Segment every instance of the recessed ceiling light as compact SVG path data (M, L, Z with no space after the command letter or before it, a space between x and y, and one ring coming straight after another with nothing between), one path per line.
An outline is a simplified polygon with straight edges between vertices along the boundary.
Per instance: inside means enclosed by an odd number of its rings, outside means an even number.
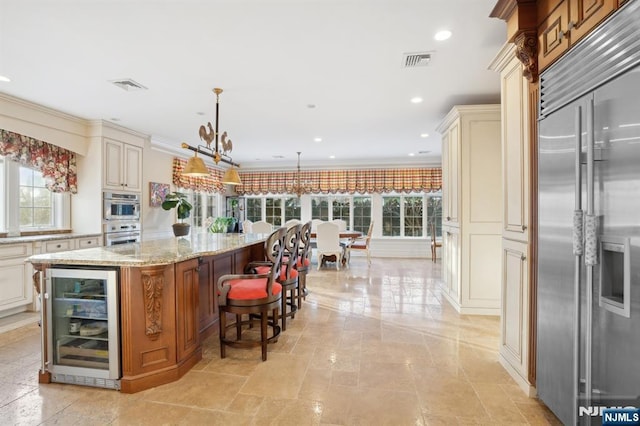
M410 153L407 155L411 156L415 156L415 154L414 153Z
M434 39L438 41L442 41L446 40L450 38L452 34L451 31L446 30L442 30L442 31L437 32L434 37Z
M319 137L315 137L317 138L314 138L314 142L321 142L322 140L323 139Z
M116 117L113 117L109 119L112 120L110 121L116 122L120 121L120 119Z
M422 150L417 153L422 155L430 153L432 151L426 150Z
M429 134L427 133L424 133L420 134L421 139L422 138L426 138L429 137Z
M197 114L195 115L204 116L205 114L205 112L199 111L195 113Z
M314 104L309 104L308 103L307 108L312 109L316 108L316 105Z
M0 82L10 82L11 80L9 78L2 75L0 75Z
M335 159L335 155L330 155L329 158L331 159Z
M420 97L413 97L412 99L411 97L411 102L416 104L419 103L423 102L423 99Z
M276 159L283 159L286 158L282 155L273 155L273 158Z

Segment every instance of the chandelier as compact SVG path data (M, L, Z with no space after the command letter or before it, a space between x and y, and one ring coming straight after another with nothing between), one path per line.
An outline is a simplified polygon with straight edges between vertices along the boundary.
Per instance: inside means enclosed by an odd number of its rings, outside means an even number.
M199 136L206 144L206 146L200 145L195 147L183 142L181 147L195 152L194 157L189 159L182 174L188 176L196 177L201 176L208 176L209 172L203 160L198 157L198 153L212 158L216 165L221 162L231 165L231 167L225 171L221 183L233 185L241 185L242 183L235 167L239 167L239 164L233 162L229 154L233 148L232 140L228 139L226 130L220 135L218 128L219 120L219 95L224 91L219 88L214 88L213 91L216 95L215 130L210 121L206 125L201 125L199 129ZM210 147L214 141L214 146Z
M301 152L298 151L297 154L298 158L297 163L297 170L293 186L287 189L289 193L297 194L298 199L302 194L310 192L308 191L310 190L306 187L306 183L303 183L301 179L300 156Z

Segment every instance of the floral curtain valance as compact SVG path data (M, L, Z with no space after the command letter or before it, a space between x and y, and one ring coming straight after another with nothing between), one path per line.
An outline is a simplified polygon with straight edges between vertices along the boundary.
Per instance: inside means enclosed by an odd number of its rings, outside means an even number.
M210 176L198 177L192 177L184 176L182 173L188 161L178 158L174 158L173 163L173 182L176 187L197 191L215 193L215 192L224 193L225 191L222 182L223 173L219 170L207 167Z
M46 186L51 192L64 192L77 193L77 177L76 154L63 148L26 136L0 129L0 154L11 160L42 172Z
M442 168L414 168L412 169L375 169L304 171L300 171L300 181L303 193L323 194L332 193L376 193L424 191L428 192L439 191L442 186ZM236 187L236 192L242 195L254 195L270 193L275 194L296 193L295 187L299 175L295 170L288 172L239 172L243 184Z

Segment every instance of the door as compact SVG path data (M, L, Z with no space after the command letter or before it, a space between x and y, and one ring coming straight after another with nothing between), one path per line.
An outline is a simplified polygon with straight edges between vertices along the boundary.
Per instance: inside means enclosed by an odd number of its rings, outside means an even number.
M640 68L636 68L598 88L594 94L595 126L595 150L602 153L595 156L595 211L599 218L599 264L595 267L594 277L592 358L592 392L594 403L610 406L640 406L640 369L637 364L640 359L640 215L640 116Z
M584 122L585 99L581 99L554 112L539 122L538 171L539 188L538 197L538 224L539 228L538 247L537 330L537 390L540 398L560 419L564 424L574 424L576 381L575 365L576 299L575 292L576 262L572 246L572 220L575 208L576 150L581 131L576 129L577 113Z

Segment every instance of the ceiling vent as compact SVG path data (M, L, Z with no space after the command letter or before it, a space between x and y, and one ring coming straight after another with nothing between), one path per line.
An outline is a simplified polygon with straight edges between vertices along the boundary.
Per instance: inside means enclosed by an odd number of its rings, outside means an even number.
M403 63L402 65L404 68L423 67L428 65L430 61L432 56L432 52L419 52L417 53L407 53L403 54Z
M135 81L131 79L120 79L116 80L112 80L111 83L124 90L128 91L132 91L147 90L148 88Z

